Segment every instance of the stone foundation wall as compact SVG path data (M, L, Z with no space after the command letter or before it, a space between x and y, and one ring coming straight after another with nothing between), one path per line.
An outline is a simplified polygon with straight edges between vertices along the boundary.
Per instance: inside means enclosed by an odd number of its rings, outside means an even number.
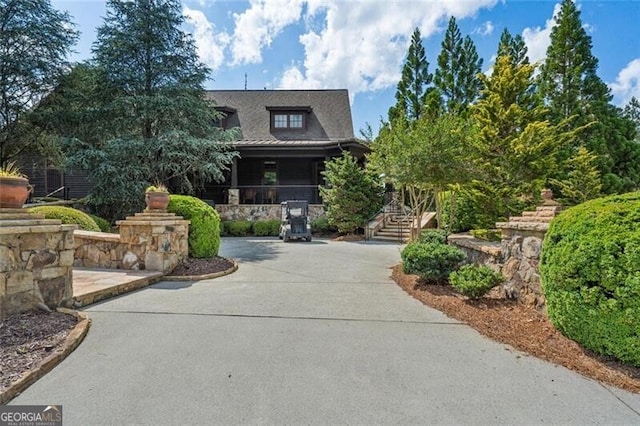
M84 231L76 231L74 248L75 252L74 266L115 269L142 270L155 270L165 272L170 272L182 260L188 256L188 227L190 222L172 214L166 213L139 213L122 221L118 221L119 229L119 234L113 234Z
M217 204L215 208L222 220L246 220L253 221L260 220L281 219L281 204L265 205L245 205ZM325 213L322 205L313 204L309 206L309 215L311 222L325 215Z
M0 212L0 319L7 316L36 308L41 303L52 309L65 305L72 299L72 271L74 251L73 232L77 225L62 225L59 220L48 220L36 215L31 215L18 210Z

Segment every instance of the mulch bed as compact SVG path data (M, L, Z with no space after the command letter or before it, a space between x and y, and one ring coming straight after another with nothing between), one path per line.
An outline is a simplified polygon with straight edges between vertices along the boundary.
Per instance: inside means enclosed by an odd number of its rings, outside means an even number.
M192 276L205 275L225 271L234 266L231 260L221 257L213 257L211 258L205 258L201 259L193 258L187 258L176 267L170 274L172 276Z
M423 283L416 275L403 274L401 264L392 268L392 278L404 290L419 301L444 313L448 316L467 324L482 334L494 340L511 346L521 351L575 371L587 377L636 393L640 393L640 368L632 367L593 353L567 338L554 328L544 313L522 303L504 299L498 289L493 289L489 294L477 301L469 300L459 294L449 285L431 285Z
M67 336L77 323L77 317L57 312L30 311L20 314L12 315L0 322L0 392L2 392L21 377L25 373L37 367L57 348L63 344Z

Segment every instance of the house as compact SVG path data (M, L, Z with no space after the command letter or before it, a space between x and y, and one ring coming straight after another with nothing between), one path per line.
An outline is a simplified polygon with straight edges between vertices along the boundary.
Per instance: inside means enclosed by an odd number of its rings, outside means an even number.
M306 200L313 205L312 212L316 215L322 210L318 186L324 184L323 173L326 161L348 151L358 158L363 158L370 148L355 139L354 135L348 90L215 90L205 92L206 97L212 100L223 116L218 124L224 128L240 128L241 139L230 144L230 148L241 154L227 170L225 183L210 182L198 190L197 196L215 206L223 217L229 219L278 218L280 202L287 200ZM57 169L47 167L45 160L37 155L26 157L22 163L35 189L34 196L54 195L63 198L85 196L91 189L86 174L81 171L62 172Z
M233 143L233 149L239 152L240 157L234 161L224 183L207 184L199 197L214 202L222 217L229 219L246 218L277 217L277 210L273 209L285 200L305 200L320 207L320 201L318 186L324 184L323 173L326 161L348 151L358 158L362 158L369 150L367 146L357 141L354 136L348 90L219 90L206 92L206 96L215 102L217 109L224 114L220 124L224 128L238 127L241 132L241 139Z

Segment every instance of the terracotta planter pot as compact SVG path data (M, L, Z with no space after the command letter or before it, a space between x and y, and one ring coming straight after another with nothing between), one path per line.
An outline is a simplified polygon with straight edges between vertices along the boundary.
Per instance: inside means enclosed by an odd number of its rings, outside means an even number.
M163 211L167 209L169 202L169 192L146 192L145 195L145 199L147 210L153 211L154 210L159 210Z
M7 176L2 176L0 179L0 208L22 208L32 190L32 186L29 184L28 179L19 177Z

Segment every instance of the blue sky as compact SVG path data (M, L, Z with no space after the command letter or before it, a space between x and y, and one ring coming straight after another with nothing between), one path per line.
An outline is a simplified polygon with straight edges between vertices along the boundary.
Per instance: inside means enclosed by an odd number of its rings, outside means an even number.
M506 27L513 34L523 34L533 61L543 61L558 1L486 0L395 1L377 0L265 0L259 1L183 0L183 13L186 18L185 30L194 35L201 60L213 70L207 89L243 89L247 75L247 89L311 89L348 88L351 98L355 135L369 122L377 130L380 117L385 117L394 100L395 89L413 28L420 27L431 71L435 71L435 64L449 16L455 16L463 34L472 37L484 62L483 72L491 67L501 31ZM592 38L594 55L599 59L599 75L611 87L615 105L624 106L632 96L640 97L640 1L577 0L583 23ZM52 0L52 6L70 13L82 35L71 60L89 59L96 31L106 13L106 0Z

